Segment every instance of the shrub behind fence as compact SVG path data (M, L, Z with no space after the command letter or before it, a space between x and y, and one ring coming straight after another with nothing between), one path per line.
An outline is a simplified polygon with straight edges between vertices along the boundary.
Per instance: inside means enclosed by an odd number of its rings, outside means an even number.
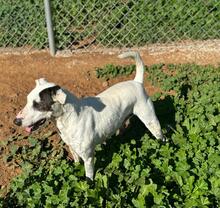
M216 0L205 1L203 0L156 0L95 0L79 0L75 1L71 0L51 0L56 46L59 49L72 48L70 49L87 48L91 46L98 47L126 47L143 46L150 43L164 43L182 40L193 40L220 39L220 1ZM16 1L0 0L0 47L13 47L30 46L36 48L43 48L48 47L43 1L35 0L24 0Z

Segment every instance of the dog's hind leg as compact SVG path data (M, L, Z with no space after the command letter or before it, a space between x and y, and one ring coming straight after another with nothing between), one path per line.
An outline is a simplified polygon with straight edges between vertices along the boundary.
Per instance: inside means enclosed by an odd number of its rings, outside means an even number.
M133 112L145 125L154 136L158 139L159 139L163 140L163 136L160 124L155 113L155 112L152 101L148 98L144 99L143 99L137 103L134 107L134 111Z

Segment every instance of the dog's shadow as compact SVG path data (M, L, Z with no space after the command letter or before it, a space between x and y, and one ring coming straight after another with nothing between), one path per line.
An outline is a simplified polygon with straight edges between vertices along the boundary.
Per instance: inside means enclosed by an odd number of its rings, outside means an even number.
M102 100L98 97L87 97L80 100L80 102L81 106L85 106L93 108L95 111L100 112L107 106L101 101Z
M106 144L102 144L101 146L101 150L96 151L96 153L95 158L96 156L95 169L96 171L103 170L112 162L113 157L114 153L119 153L121 145L132 142L130 141L135 138L135 140L140 141L142 137L146 134L151 135L152 139L153 137L150 132L140 120L135 116L133 116L130 120L130 127L126 129L125 133L123 135L113 136L111 139L107 140ZM161 100L157 100L154 104L155 110L159 120L161 124L162 129L166 132L166 137L169 137L172 133L172 129L175 128L175 111L173 103L173 100L171 96L166 96L165 99ZM153 153L149 152L148 156Z

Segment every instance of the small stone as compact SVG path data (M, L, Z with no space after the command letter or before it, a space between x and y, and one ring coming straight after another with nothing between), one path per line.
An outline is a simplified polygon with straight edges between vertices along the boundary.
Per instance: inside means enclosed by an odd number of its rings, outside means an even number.
M108 87L109 85L110 84L106 81L102 83L103 88L104 87Z
M10 133L14 134L16 131L16 129L12 127L10 129Z

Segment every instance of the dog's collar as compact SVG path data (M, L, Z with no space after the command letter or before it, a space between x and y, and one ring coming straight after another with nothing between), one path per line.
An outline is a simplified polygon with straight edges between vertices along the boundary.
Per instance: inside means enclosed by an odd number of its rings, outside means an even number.
M61 117L64 113L63 109L64 105L57 102L56 102L51 106L52 110L52 114L51 118L52 124L53 122L55 127L56 125L56 128L59 134L61 134L60 130L59 129L58 127L57 129L56 120L57 118Z
M56 102L51 106L52 110L52 118L58 119L56 118L58 118L64 114L64 110L63 109L64 105L59 103L60 102Z

